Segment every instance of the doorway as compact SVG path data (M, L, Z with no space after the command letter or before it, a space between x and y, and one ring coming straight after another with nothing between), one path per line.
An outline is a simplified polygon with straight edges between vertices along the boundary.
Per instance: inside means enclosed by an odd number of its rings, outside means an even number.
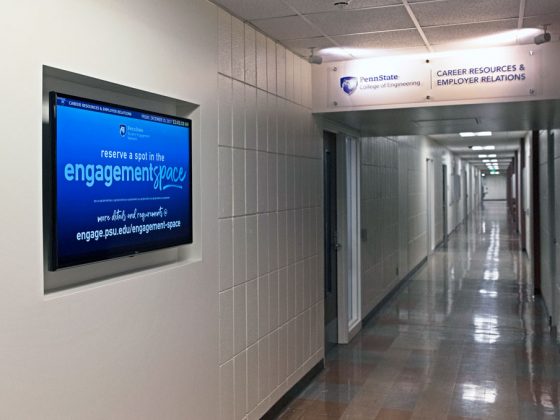
M427 236L427 255L429 256L432 252L434 248L434 190L434 167L433 160L427 157L426 162L426 187L427 195L426 193L427 200L426 204L427 224L427 228L426 232Z
M443 228L443 241L445 242L447 241L448 231L447 198L447 165L443 163L442 168L442 206Z
M337 153L336 134L328 131L323 131L324 175L324 264L325 282L324 287L325 303L324 307L325 331L325 352L327 352L338 343L338 311L337 262L338 242L337 223L338 219L337 212Z
M466 169L464 170L463 171L463 198L462 196L463 204L463 221L465 221L466 222L468 214L468 184L467 177L468 173Z

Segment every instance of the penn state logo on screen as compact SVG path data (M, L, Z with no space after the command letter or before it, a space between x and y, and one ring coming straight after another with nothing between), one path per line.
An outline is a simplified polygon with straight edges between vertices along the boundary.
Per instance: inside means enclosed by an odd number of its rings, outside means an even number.
M120 125L119 132L121 137L125 137L127 130L127 129L126 125Z
M348 76L346 77L342 77L340 80L340 86L346 94L350 96L351 95L355 92L358 86L358 80L356 77Z

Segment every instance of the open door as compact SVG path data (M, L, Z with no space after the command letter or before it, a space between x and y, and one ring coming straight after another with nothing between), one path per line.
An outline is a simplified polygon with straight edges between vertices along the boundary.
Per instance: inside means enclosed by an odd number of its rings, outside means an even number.
M337 228L337 155L336 134L330 132L324 131L323 135L324 143L324 233L324 264L325 282L324 286L325 302L324 308L325 322L325 352L327 352L338 343L338 322L337 257L337 253L339 248Z

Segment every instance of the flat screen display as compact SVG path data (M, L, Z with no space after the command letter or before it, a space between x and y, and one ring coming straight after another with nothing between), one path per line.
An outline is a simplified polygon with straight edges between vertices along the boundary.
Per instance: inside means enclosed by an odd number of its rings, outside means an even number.
M63 94L50 92L50 118L52 145L52 244L50 258L50 270L185 244L192 243L192 124L191 120Z

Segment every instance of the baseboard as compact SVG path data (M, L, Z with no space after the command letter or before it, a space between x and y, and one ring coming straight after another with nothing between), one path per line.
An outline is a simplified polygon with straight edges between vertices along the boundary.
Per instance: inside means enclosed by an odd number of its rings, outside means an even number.
M261 420L272 420L277 418L281 413L313 380L324 368L325 364L324 359L322 359L306 374L279 399L261 418Z

